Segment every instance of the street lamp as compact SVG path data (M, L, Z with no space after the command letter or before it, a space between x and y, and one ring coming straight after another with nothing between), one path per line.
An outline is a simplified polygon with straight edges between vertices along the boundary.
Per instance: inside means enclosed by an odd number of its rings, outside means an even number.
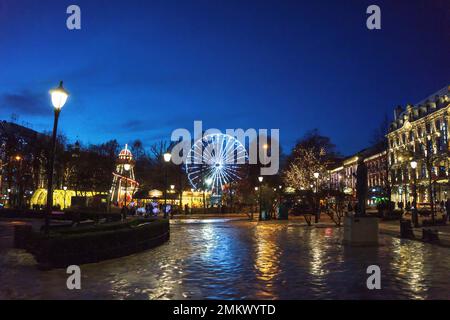
M129 177L125 176L125 188L124 203L123 207L127 208L126 207L127 205L127 201L128 185L128 178ZM127 164L124 164L124 168L125 172L127 172L131 169L131 165L129 163L125 163Z
M418 221L417 202L417 176L416 174L417 162L413 160L410 164L412 169L414 170L413 173L414 177L413 192L413 201L412 218L414 227L418 227Z
M165 177L164 196L164 218L167 218L167 207L166 209L167 203L167 197L168 179L168 164L171 160L171 153L167 152L163 154L163 156L165 164Z
M282 185L279 185L278 190L279 188L279 208L281 208L282 194Z
M65 186L63 187L64 193L64 210L66 207L66 196L67 186Z
M319 175L321 175L317 172L314 172L313 175L316 180L316 186L315 191L317 199L316 202L317 208L315 218L315 223L318 223L319 219L320 211L320 201L318 191L318 183Z
M7 189L8 197L8 207L11 207L11 189L9 188Z
M15 191L16 191L15 201L15 205L19 207L20 209L22 206L22 202L23 198L22 194L23 189L22 178L23 180L22 173L22 162L23 158L19 155L15 155L17 156L14 156L13 160L17 162L16 175L16 181L15 185L16 185Z
M50 218L52 210L53 200L53 176L54 164L56 148L56 142L58 123L59 116L62 108L66 102L68 98L69 94L63 87L63 82L61 81L58 87L54 89L50 90L51 99L54 109L54 121L51 144L51 148L49 154L48 170L47 185L47 211L45 217L45 232L48 233L49 231Z
M174 193L175 185L170 185L171 194L172 193ZM175 196L173 195L172 199L171 203L172 201L172 205L173 205L175 200L174 201Z
M259 220L263 219L262 218L262 188L263 176L259 176L258 179L260 184L259 191Z

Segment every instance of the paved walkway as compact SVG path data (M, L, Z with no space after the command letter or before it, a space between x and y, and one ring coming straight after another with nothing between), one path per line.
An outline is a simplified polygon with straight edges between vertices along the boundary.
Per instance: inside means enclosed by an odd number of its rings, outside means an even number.
M0 252L13 246L13 240L14 224L32 224L34 230L39 230L43 222L41 219L0 219ZM193 219L197 220L206 219L221 219L240 220L249 219L249 215L244 213L233 213L231 214L205 214L183 215L177 215L172 219L179 220L189 220ZM427 229L438 230L439 234L440 243L435 244L446 247L450 247L450 224L444 226L422 227L413 229L416 240L421 241L422 237L422 229ZM400 237L400 225L398 220L394 221L380 221L379 227L380 233L396 237ZM336 226L327 214L321 214L320 223L311 225L321 228L324 227L332 227ZM292 223L296 225L307 225L303 217L301 216L289 216L289 223ZM253 216L255 220L258 218L258 214L256 212ZM279 223L284 223L287 221L276 221ZM51 221L54 223L58 224L62 222ZM342 227L343 225L343 218L342 220Z
M450 225L446 225L444 226L433 226L425 227L413 228L413 230L416 240L421 241L422 237L422 229L428 229L437 230L439 237L440 241L439 245L447 247L450 247ZM400 226L399 221L382 221L379 226L380 232L386 234L398 237L400 236Z

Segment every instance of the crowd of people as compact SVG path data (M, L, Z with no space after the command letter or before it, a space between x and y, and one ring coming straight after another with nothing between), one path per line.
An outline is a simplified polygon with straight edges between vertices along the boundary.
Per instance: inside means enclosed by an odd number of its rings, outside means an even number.
M161 214L165 217L172 217L179 209L178 207L170 204L169 203L165 204L161 204L157 201L153 201L145 204L139 204L135 202L132 202L126 206L122 206L121 213L124 219L127 215L128 216L156 217ZM184 206L185 213L189 212L189 207L186 203Z

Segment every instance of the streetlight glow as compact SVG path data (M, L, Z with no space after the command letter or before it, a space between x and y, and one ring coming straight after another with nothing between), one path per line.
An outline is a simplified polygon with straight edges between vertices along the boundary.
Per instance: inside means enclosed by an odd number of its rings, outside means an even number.
M258 179L260 183L263 181L263 176L259 176Z
M164 152L163 158L164 156L164 160L165 162L169 162L171 161L171 157L172 157L171 153L167 152L165 154Z
M63 107L66 102L68 98L69 94L63 87L63 83L61 80L59 87L58 87L54 89L50 90L50 92L52 103L55 109L59 110Z

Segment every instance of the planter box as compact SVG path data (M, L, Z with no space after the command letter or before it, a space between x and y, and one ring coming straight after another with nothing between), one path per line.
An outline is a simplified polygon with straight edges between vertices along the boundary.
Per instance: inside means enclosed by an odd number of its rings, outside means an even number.
M379 223L379 219L376 217L357 217L351 216L353 217L345 217L344 224L344 243L349 245L362 246L369 246L378 245Z

